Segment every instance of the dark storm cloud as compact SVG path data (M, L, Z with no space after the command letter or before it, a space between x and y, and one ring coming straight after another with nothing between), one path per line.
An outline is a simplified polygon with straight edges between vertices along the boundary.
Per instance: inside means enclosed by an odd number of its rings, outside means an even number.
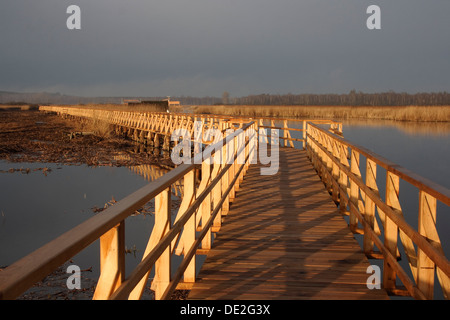
M437 0L357 1L291 0L269 1L265 0L117 1L106 0L86 1L32 1L16 0L0 4L0 90L21 91L57 91L68 94L99 95L219 95L227 89L234 96L260 93L347 92L352 89L370 92L389 90L402 91L441 91L449 89L448 75L450 71L448 38L450 2ZM366 8L374 3L381 7L381 30L367 30L366 25ZM67 7L73 3L81 8L81 30L66 29Z

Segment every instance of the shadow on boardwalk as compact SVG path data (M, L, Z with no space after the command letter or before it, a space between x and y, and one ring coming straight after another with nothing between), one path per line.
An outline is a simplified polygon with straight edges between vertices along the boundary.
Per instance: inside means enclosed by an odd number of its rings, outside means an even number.
M387 293L382 290L369 290L366 285L368 275L366 271L369 263L343 218L309 162L304 151L282 148L280 152L280 170L275 176L260 176L258 165L251 167L242 183L230 210L199 274L198 281L189 294L189 299L377 299L388 299Z

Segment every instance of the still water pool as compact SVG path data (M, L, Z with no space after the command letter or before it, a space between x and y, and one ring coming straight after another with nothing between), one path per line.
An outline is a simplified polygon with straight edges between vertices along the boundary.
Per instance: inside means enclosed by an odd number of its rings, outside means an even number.
M103 167L71 166L43 163L14 163L0 162L0 182L1 186L0 197L0 266L7 266L93 216L97 208L104 208L105 204L111 204L114 199L118 201L148 183L148 178L138 174L126 167ZM126 257L127 262L126 269L130 271L139 261L144 250L154 223L154 215L150 213L133 215L126 220L126 238L125 246L131 251ZM99 265L99 245L98 240L73 259L82 270L92 267L94 277L98 275Z

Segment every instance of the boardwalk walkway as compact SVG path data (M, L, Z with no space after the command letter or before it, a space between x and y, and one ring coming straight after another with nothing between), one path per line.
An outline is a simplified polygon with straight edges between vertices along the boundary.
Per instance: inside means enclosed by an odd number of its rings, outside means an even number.
M305 152L293 149L283 148L280 151L280 164L278 174L273 176L262 176L258 165L251 166L242 184L207 257L196 282L189 295L190 299L388 299L385 290L369 290L366 285L368 275L366 271L369 263L356 240L308 160Z

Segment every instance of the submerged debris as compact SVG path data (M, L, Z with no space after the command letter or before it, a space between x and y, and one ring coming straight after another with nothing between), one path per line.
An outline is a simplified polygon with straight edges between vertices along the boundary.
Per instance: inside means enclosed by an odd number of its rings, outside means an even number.
M52 169L47 167L42 167L38 168L33 168L35 169L27 168L11 168L8 170L0 170L0 173L12 173L19 172L23 174L28 174L32 172L38 171L42 171L43 174L46 175L52 171Z

